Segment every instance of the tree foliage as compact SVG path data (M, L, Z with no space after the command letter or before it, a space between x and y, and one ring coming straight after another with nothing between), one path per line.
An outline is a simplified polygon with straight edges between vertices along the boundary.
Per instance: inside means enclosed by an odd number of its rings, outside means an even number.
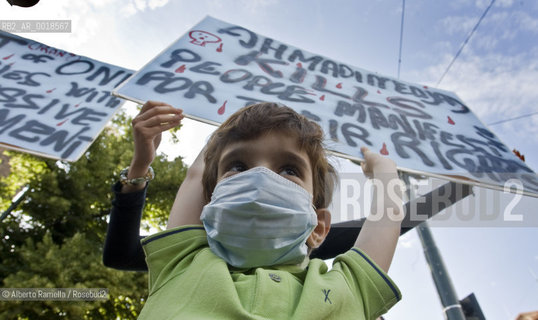
M11 151L3 152L9 156L10 175L0 178L0 208L2 212L8 208L14 195L24 186L29 186L23 202L5 219L0 223L0 279L2 288L109 288L109 297L108 301L0 301L0 319L123 319L136 318L147 296L147 275L143 273L118 271L102 266L102 248L106 232L108 215L112 198L111 187L118 177L119 171L129 164L133 153L133 145L130 118L120 112L81 158L72 164ZM152 165L156 173L156 179L149 185L143 223L148 228L162 229L165 224L177 190L186 173L186 167L180 157L170 161L164 155L159 155Z

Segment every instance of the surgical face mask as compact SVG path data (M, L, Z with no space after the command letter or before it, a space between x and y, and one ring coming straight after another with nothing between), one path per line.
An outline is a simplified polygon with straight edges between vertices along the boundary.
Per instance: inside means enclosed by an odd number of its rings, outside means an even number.
M317 224L317 216L312 204L312 195L302 187L264 167L256 167L224 179L217 184L213 193L211 202L202 209L201 219L207 233L208 242L212 252L234 267L243 268L288 264L297 264L303 261L307 254L306 240Z

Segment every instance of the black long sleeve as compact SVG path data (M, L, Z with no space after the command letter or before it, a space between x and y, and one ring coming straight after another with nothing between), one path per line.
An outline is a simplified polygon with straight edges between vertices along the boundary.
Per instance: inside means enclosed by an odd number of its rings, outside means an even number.
M105 266L121 270L136 271L148 271L145 256L140 240L145 237L139 235L142 212L145 202L147 186L143 189L139 191L130 193L120 193L121 185L118 181L113 187L115 197L112 203L112 207L103 252L103 263Z

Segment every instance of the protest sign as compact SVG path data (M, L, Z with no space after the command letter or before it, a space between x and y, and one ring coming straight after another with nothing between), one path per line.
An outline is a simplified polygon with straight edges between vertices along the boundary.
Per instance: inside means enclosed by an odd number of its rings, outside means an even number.
M518 193L538 196L538 177L500 141L471 111L454 93L400 80L329 59L258 34L242 27L207 17L166 49L114 91L114 95L135 101L160 100L181 108L188 117L215 124L220 123L242 106L261 101L271 101L283 103L320 124L324 130L330 150L349 159L362 160L360 147L365 146L393 159L403 171L485 186L502 190L510 179L517 178Z
M54 48L35 41L0 31L0 145L8 148L56 159L75 161L82 155L120 106L122 100L110 95L113 88L132 75L132 71Z

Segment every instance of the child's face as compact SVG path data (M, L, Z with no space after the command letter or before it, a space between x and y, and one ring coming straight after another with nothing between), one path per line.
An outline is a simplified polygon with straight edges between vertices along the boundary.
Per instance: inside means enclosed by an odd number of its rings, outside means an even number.
M308 156L305 151L300 149L298 139L294 136L284 132L271 132L254 139L231 143L224 148L218 163L218 182L222 179L252 168L261 166L269 169L285 178L295 182L313 195L313 181L311 164Z
M287 179L294 182L312 194L314 193L312 167L308 154L300 148L298 138L293 135L286 132L274 131L254 139L231 143L224 148L218 162L217 182L225 178L252 168L261 166L269 169ZM307 239L307 245L311 248L315 248L319 247L327 235L330 229L330 212L325 208L317 208L316 211L318 222L316 227Z

